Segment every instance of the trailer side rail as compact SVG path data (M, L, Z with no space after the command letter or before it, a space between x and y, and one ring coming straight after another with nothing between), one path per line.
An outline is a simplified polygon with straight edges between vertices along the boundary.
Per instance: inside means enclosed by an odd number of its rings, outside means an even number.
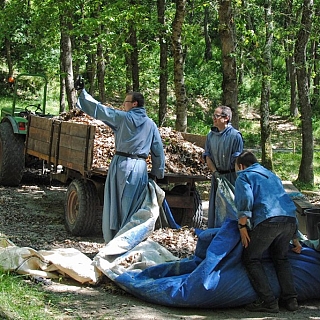
M86 124L62 121L57 119L47 118L34 116L30 116L25 151L26 153L47 161L49 164L58 165L77 171L85 176L91 171L93 160L93 155L95 131L95 126Z

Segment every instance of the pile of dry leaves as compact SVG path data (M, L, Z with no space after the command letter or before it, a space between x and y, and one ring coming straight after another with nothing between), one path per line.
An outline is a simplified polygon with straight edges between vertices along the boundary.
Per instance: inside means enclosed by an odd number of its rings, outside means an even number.
M197 240L198 239L193 228L182 227L184 228L176 229L164 228L155 230L149 238L158 243L169 251L175 256L181 259L189 257L193 255L195 251Z
M163 143L166 160L166 173L173 173L199 175L208 177L210 174L206 164L202 161L203 148L200 147L184 139L181 133L168 127L161 127L159 130ZM108 168L113 155L115 154L115 149L114 136L111 128L104 124L103 122L96 120L79 110L73 110L68 113L60 114L59 118L60 120L92 125L96 126L96 130L94 144L94 151L93 168ZM150 170L151 168L151 160L149 157L147 161Z

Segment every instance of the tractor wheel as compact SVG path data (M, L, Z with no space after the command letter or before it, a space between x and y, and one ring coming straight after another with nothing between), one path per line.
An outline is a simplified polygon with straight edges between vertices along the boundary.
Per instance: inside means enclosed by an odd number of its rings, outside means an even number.
M85 181L83 180L75 179L69 184L66 195L65 206L65 224L67 231L76 236L83 236L91 234L94 232L97 218L97 214L99 206L99 200L96 188L94 184L90 180Z
M172 214L176 222L181 226L186 226L190 227L199 228L202 226L203 214L202 201L199 193L196 189L192 189L190 194L193 198L194 203L192 215L187 209L181 208L171 208ZM184 185L177 185L171 189L170 194L174 194L184 196L189 196L188 186Z
M4 122L0 124L0 184L6 186L17 186L21 181L24 172L25 164L24 145L25 147L25 137L22 135L14 134L11 124L8 122Z

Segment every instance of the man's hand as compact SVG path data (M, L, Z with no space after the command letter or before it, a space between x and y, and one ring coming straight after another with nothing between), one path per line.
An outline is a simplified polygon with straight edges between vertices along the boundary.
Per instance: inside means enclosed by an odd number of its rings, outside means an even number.
M83 88L84 90L84 78L83 80L82 76L79 75L76 80L74 84L75 89L78 91L82 90Z
M250 240L250 239L247 228L246 227L244 228L239 229L240 233L240 234L242 245L245 248L247 248L249 244Z
M297 238L295 238L294 240L293 238L293 243L294 247L291 250L294 252L299 254L300 252L301 254L302 246Z

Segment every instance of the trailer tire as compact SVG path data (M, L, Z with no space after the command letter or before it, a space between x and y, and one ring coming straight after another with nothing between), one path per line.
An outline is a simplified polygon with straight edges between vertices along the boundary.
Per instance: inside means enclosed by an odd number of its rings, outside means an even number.
M99 205L99 200L96 188L94 184L89 180L86 181L78 179L74 179L69 185L67 190L65 204L65 222L66 230L73 235L78 236L84 236L92 234L94 232L97 218L97 213Z
M194 204L193 211L193 215L188 214L187 209L179 208L171 208L172 215L177 223L181 226L185 226L197 228L202 228L203 214L202 201L199 192L193 187L190 192L193 197ZM188 194L188 185L178 185L173 187L170 192L171 194L186 195Z
M23 135L19 135L14 133L11 125L9 122L4 122L0 124L0 184L6 186L18 186L23 176L25 165L25 156L24 154L25 138Z

